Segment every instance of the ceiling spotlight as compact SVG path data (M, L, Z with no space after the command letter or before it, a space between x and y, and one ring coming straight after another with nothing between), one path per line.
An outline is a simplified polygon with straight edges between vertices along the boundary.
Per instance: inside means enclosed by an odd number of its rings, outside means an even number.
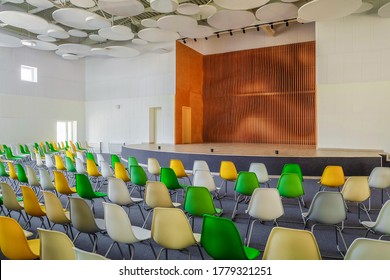
M289 24L288 20L285 20L286 27L290 26L289 25Z
M197 40L198 39L194 38L194 41L197 42Z
M183 38L183 43L186 44L186 40L184 39Z
M245 28L242 28L242 29L243 34L247 33L246 32Z
M216 33L217 38L221 38L220 37L219 33Z
M205 40L208 40L208 37L205 37Z
M230 37L231 36L233 36L233 34L232 30L229 30Z
M260 28L257 24L256 29L258 32L260 29Z
M271 29L274 29L273 23L271 23L270 26Z

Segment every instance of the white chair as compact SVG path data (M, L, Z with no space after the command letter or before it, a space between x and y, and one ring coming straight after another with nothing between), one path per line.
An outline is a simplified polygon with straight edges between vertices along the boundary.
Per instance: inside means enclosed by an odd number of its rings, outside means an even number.
M158 178L158 176L160 176L161 171L161 167L157 159L153 158L148 158L147 167L149 173L153 176L154 175L155 177L156 182Z
M261 163L256 163L252 162L250 165L249 170L249 172L254 172L256 175L258 179L259 184L265 184L269 189L269 183L271 179L270 180L269 175L266 167L265 164Z
M371 232L376 234L380 234L382 235L378 238L380 239L385 236L390 236L390 200L388 200L382 207L380 211L376 220L377 221L362 221L361 223L365 228L366 226L367 230L366 237L367 237L369 232Z
M223 208L222 205L219 195L220 188L216 186L214 179L210 171L205 170L201 170L197 169L193 175L193 186L199 186L206 187L214 197L218 199L220 204L220 207Z
M387 188L390 187L390 168L388 167L375 167L371 172L368 181L369 186L372 188L380 189L381 191L381 206L383 206L384 202L384 193L385 191L387 195L390 199L390 196L388 192L387 193ZM371 210L371 198L370 196L369 203L369 210Z
M34 152L35 153L36 163L38 167L45 167L44 161L43 161L41 156L38 154L40 153Z
M106 258L112 248L116 243L123 258L125 259L124 255L118 243L124 243L128 245L130 255L130 259L133 259L135 253L135 249L133 244L139 242L143 241L147 241L149 244L155 257L156 257L156 253L150 240L151 238L151 234L150 230L131 225L131 221L126 213L123 208L118 205L109 203L103 202L104 210L104 218L106 226L107 233L113 241L108 250L105 256Z
M55 171L56 167L54 163L53 160L49 154L45 154L45 164L48 169L54 169Z
M113 172L109 163L105 161L101 161L100 164L100 165L102 176L103 177L107 179L109 178L113 178L115 177Z
M76 167L75 165L77 173L82 174L87 174L87 171L86 171L83 161L79 158L77 158L75 159L76 163Z
M57 191L52 181L48 171L45 169L40 168L39 171L40 183L43 190Z
M26 167L28 183L32 188L38 188L38 190L41 186L41 185L38 179L34 170L31 166L26 165Z
M105 160L102 154L98 153L97 152L96 157L98 166L101 166L101 162L105 162Z
M82 152L78 151L76 153L76 158L80 159L82 163L85 163L85 160Z
M352 243L348 249L344 258L344 260L390 260L390 241L379 240L364 238L356 238Z
M193 164L193 167L192 174L196 174L194 173L198 170L203 170L211 172L210 171L210 169L207 162L203 160L195 160Z

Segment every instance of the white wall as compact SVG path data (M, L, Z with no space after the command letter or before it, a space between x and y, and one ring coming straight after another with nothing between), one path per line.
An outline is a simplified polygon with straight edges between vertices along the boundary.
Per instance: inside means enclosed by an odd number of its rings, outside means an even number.
M149 107L161 107L163 122L161 143L174 143L174 104L176 67L175 62L175 51L163 54L143 54L137 57L125 59L115 58L88 58L86 64L86 129L87 140L91 142L103 142L102 150L108 153L108 142L131 144L149 142ZM116 105L120 105L119 110Z
M378 149L390 152L390 120L388 113L390 102L390 38L387 34L390 26L390 19L380 18L376 16L366 16L354 15L335 21L316 23L318 106L318 148L327 148Z
M56 120L76 120L78 124L78 136L81 141L85 139L84 97L85 81L84 61L68 61L64 60L52 52L33 50L26 47L20 48L0 48L0 143L29 143L39 141L56 140ZM21 64L38 67L38 83L25 82L20 80L20 68Z

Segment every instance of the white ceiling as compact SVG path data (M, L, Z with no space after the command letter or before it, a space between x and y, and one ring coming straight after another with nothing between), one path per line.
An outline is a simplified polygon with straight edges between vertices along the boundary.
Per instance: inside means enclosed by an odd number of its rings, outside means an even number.
M315 21L332 20L355 13L363 13L370 16L383 17L390 17L390 0L234 0L96 0L0 0L0 47L18 47L25 46L44 51L54 51L65 59L77 59L88 56L113 57L132 57L147 52L165 53L173 50L171 43L178 39L197 39L213 36L219 33L240 31L244 29L261 27L265 31L275 31L278 24L302 23Z

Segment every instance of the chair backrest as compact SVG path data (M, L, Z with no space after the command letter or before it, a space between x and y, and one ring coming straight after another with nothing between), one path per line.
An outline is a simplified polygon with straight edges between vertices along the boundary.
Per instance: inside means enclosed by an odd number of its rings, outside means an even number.
M132 156L130 156L129 158L128 156L127 168L130 174L131 172L131 167L134 166L138 166L139 164L139 163L136 157Z
M256 174L253 172L244 171L240 171L238 175L238 177L235 183L235 191L242 195L251 196L253 192L256 188L259 188L259 183Z
M233 181L237 179L238 175L237 170L234 163L231 161L221 161L220 168L220 177L226 180Z
M99 232L103 229L97 225L93 212L85 200L81 198L69 197L70 203L70 213L72 225L79 231L85 233L94 233Z
M54 168L56 167L50 155L49 154L45 154L45 164L47 167L48 168Z
M75 192L71 190L67 179L66 178L64 174L58 171L55 171L53 172L54 176L54 181L55 189L56 189L58 193L68 195L69 195Z
M76 153L76 160L77 158L81 160L82 163L86 162L85 161L84 157L82 152L78 151Z
M43 195L45 204L46 215L50 221L56 224L69 224L70 220L66 215L64 211L64 209L60 200L54 193L47 191L43 191Z
M70 157L66 156L65 158L65 162L66 170L69 172L75 172L78 170L76 170L74 162Z
M340 187L344 185L345 181L345 177L344 172L342 166L339 166L327 165L324 170L320 180L320 184L327 187Z
M24 168L21 164L15 164L15 166L17 170L17 174L19 182L24 183L28 183L28 179Z
M9 177L14 180L18 180L18 176L14 165L12 162L7 162L8 167Z
M99 254L86 251L76 247L73 248L75 255L76 259L79 260L109 260L103 256Z
M8 177L9 175L6 170L4 165L3 162L0 161L0 176L3 177Z
M91 199L96 197L95 192L94 192L90 181L87 175L83 174L77 174L75 175L76 179L76 190L78 195L83 198L87 199Z
M40 167L44 165L44 163L39 153L38 152L34 152L35 156L36 163L38 167Z
M113 202L114 203L121 205L130 205L132 202L129 191L125 183L122 179L111 177L112 178L108 178L108 184L107 191L109 200Z
M202 186L207 188L210 192L212 191L216 191L216 185L212 175L210 171L205 170L201 170L197 169L193 175L193 185L196 186Z
M281 174L286 173L294 173L298 175L301 181L303 181L303 176L301 168L299 164L295 163L286 163L283 167Z
M97 177L101 176L101 174L98 169L97 166L94 161L88 158L86 160L86 170L89 176L92 176Z
M328 191L321 191L316 193L314 197L307 213L307 219L315 221L319 223L324 224L332 225L337 224L345 220L347 216L346 208L343 196L340 192Z
M102 154L98 153L96 155L98 165L101 166L101 162L104 162L105 160Z
M61 232L52 230L48 230L40 228L38 228L39 237L40 241L40 260L75 260L75 254L73 250L74 245L71 239L65 234Z
M132 165L129 170L131 170L131 180L133 184L140 186L145 186L148 179L145 171L142 166L136 165Z
M161 167L157 159L155 158L148 158L147 166L148 170L149 173L155 175L160 175Z
M55 165L56 169L59 170L64 170L65 172L66 168L62 159L59 155L54 155Z
M367 200L370 196L370 188L368 182L368 177L366 176L350 176L352 177L348 177L341 191L343 195L344 200L352 202L362 202Z
M259 183L265 183L269 181L270 180L269 176L268 171L264 163L260 163L252 162L250 165L248 172L254 172L256 175Z
M95 158L93 154L89 152L86 152L86 159L88 159L92 160L95 164L96 166L97 164Z
M13 210L18 211L22 210L23 208L19 203L17 199L16 195L14 191L10 185L6 183L2 183L2 181L0 184L2 192L2 198L4 206L9 210Z
M126 212L121 206L114 204L103 202L104 212L104 217L107 233L111 239L118 242L125 243L134 243L138 241L138 240L133 231L131 223L129 217Z
M345 255L344 260L390 260L390 241L370 239L368 238L357 238L352 242L347 251Z
M149 181L146 184L145 193L144 198L145 202L149 207L154 208L158 207L173 208L174 206L172 202L171 197L167 188L164 183L161 182Z
M5 257L11 260L30 260L39 258L39 239L36 239L27 241L25 234L22 228L17 221L12 218L0 216L0 229L1 251Z
M170 162L170 168L172 168L178 178L187 177L188 175L186 174L184 166L181 160L177 159L171 159Z
M101 161L100 164L101 172L103 177L105 178L114 177L113 171L112 171L111 167L108 162L104 161Z
M297 198L303 195L304 195L304 191L303 187L302 182L297 174L293 173L285 173L280 175L280 177L277 184L277 188L281 197L292 198Z
M154 209L151 230L151 235L153 240L159 245L165 248L178 250L186 248L197 243L188 220L185 214L182 209L176 208L162 208L158 207Z
M115 169L115 163L119 162L120 163L121 161L118 155L114 154L111 154L111 163L112 169L116 170Z
M314 236L311 231L287 228L279 227L274 227L269 235L263 255L263 260L322 260L318 245Z
M374 228L376 232L377 231L386 234L390 235L390 200L388 200L382 207L375 222Z
M114 173L116 178L120 178L121 179L125 182L129 182L130 181L130 177L127 171L126 170L124 165L120 162L116 162L115 165Z
M369 184L370 187L383 189L384 188L390 187L390 167L375 167L371 172L371 173L368 180Z
M28 215L37 217L46 216L46 212L43 211L40 204L37 196L33 189L27 186L21 186L22 193L23 197L24 210Z
M209 171L210 173L210 169L207 162L203 160L194 160L192 172L192 174L195 174L196 171L199 170Z
M226 218L218 217L210 215L204 215L203 220L203 224L201 236L201 245L205 250L210 257L217 260L248 260L241 238L240 234L236 226L232 220Z
M204 214L208 214L213 215L217 213L212 197L209 191L206 187L191 186L186 188L186 194L184 199L183 206L184 210L189 214L195 216L203 216Z
M41 168L40 170L39 168L40 183L43 190L55 190L56 188L53 183L50 176L49 172L45 169ZM56 173L60 173L65 177L62 173L58 171L54 171L54 179Z
M282 203L281 198L277 189L271 188L256 188L253 193L249 203L247 212L249 215L262 221L270 221L276 219L280 217L284 214L284 209Z
M85 169L83 161L79 158L76 158L76 163L75 168L76 166L76 172L82 174L86 174L86 169Z
M32 167L27 165L26 167L27 173L28 184L31 186L40 186L40 182L39 182L35 172L33 168Z
M168 189L172 189L173 190L182 188L178 180L178 178L175 172L172 168L164 167L161 168L160 181L163 182Z
M65 158L68 157L73 163L74 161L74 157L72 151L69 150L65 152Z

